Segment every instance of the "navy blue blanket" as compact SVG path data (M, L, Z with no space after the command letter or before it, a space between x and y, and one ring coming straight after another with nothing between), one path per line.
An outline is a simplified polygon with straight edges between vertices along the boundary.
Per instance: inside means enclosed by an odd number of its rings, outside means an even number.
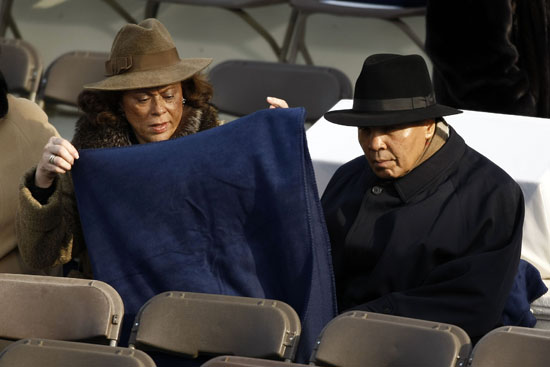
M329 243L303 127L304 109L263 110L219 127L175 140L118 148L83 150L73 172L73 177L80 216L95 278L111 284L123 297L126 312L125 323L131 323L140 306L149 298L163 291L173 290L257 297L281 300L291 305L301 317L302 333L297 361L307 361L317 335L336 312Z
M531 303L545 294L548 290L543 281L538 270L531 264L525 260L521 259L518 267L518 271L514 279L513 285L504 308L501 320L502 325L520 326L527 327L534 327L537 321L530 309Z

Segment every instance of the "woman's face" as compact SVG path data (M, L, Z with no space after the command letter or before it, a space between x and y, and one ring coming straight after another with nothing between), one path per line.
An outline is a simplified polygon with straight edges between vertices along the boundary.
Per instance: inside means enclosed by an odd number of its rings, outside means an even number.
M179 125L183 111L183 105L182 101L183 97L181 84L180 82L169 85L158 87L125 91L122 97L122 107L127 119L131 126L139 143L144 143L168 140L173 134Z

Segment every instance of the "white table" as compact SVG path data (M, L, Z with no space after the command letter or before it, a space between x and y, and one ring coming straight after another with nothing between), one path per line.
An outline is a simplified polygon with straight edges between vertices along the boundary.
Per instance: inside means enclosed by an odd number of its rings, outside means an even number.
M450 116L445 118L464 139L467 144L490 159L502 168L518 182L524 193L526 206L523 240L522 257L537 267L544 279L550 279L550 119L537 118L472 111L465 111L461 114ZM306 133L309 149L313 164L320 196L337 167L363 153L357 140L357 128L337 125L320 118ZM352 100L342 100L334 106L333 110L351 108Z

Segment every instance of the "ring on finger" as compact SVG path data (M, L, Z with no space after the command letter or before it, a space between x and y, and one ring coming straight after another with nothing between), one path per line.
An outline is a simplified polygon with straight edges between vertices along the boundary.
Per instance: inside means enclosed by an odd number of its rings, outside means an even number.
M54 164L54 162L56 157L57 156L53 154L49 157L48 161L50 164Z

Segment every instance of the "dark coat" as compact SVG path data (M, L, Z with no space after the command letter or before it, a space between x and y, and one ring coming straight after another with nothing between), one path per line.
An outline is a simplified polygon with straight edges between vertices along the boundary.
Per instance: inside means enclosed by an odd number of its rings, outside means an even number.
M352 308L455 324L465 329L474 341L497 325L516 273L520 256L524 207L523 195L518 184L501 169L486 158L466 145L463 139L451 128L449 138L445 145L430 158L405 176L392 181L382 181L374 175L364 157L358 157L339 168L329 183L321 199L332 246L338 304L340 312Z
M426 19L426 51L433 65L433 78L436 97L439 103L463 109L541 117L550 117L550 0L431 0L427 2Z

